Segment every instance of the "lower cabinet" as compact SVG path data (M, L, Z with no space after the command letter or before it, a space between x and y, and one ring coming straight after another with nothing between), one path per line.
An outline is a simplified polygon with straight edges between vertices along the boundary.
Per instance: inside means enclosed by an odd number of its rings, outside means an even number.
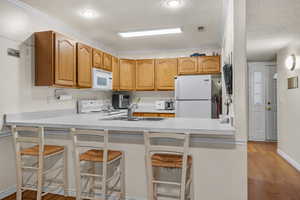
M158 117L171 118L175 117L175 114L173 113L149 113L139 112L135 112L133 115L137 117Z

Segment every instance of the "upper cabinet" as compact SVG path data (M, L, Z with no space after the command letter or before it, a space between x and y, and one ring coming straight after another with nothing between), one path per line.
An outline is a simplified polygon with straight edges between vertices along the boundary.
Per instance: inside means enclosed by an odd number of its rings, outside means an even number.
M137 60L136 63L136 90L146 91L147 90L154 90L155 88L155 63L153 59L145 59L141 60Z
M198 72L202 74L212 74L219 73L221 72L220 65L220 56L201 56L199 57L198 58Z
M134 60L124 59L120 59L119 63L120 77L120 90L135 90L135 76L136 70L135 72L136 65L136 61Z
M101 69L103 68L103 52L97 49L93 49L93 67Z
M192 74L196 74L198 71L197 58L195 57L186 57L184 58L178 58L178 73L179 75Z
M177 74L177 66L178 68L177 58L173 58L175 59L157 59L156 62L155 66L156 84L156 89L159 90L174 90L174 83L175 77Z
M119 59L115 57L112 57L112 73L113 89L115 91L119 91L120 89L120 74Z
M108 71L112 71L112 55L109 54L104 52L103 55L103 69Z
M76 78L77 71L76 70L76 41L69 38L58 33L50 31L41 32L35 33L35 62L36 66L35 71L35 86L52 86L56 85L59 86L74 87L77 85Z
M76 86L76 41L70 39L60 34L56 33L55 34L55 84L57 85L70 86Z
M92 87L92 70L93 52L92 48L86 45L79 43L77 43L77 82L79 87L88 88Z

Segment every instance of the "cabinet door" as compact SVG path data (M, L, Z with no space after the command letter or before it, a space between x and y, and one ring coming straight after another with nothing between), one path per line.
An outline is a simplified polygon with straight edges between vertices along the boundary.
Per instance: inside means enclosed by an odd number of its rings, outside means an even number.
M195 57L189 57L185 58L178 58L178 74L184 75L185 74L196 74L198 69L197 69L198 67L197 62L197 58Z
M159 117L170 118L174 118L175 116L175 114L173 113L161 113L160 112Z
M76 42L60 34L56 33L55 36L55 83L56 85L69 86L75 86L76 84Z
M103 68L103 52L99 51L101 50L93 49L93 67L101 69Z
M113 90L118 91L120 88L120 72L119 63L119 59L115 57L113 57L112 60L112 67L113 83Z
M146 59L142 60L137 60L136 63L136 90L154 90L155 88L155 81L154 77L155 73L155 69L154 60L152 59Z
M155 67L156 77L156 89L159 90L174 90L174 81L175 77L177 74L177 60L176 58L174 59L158 59L157 58Z
M104 53L103 54L103 69L110 71L112 70L112 56L110 54Z
M92 52L92 48L86 45L79 43L77 43L77 82L79 87L90 88L92 85L91 73L92 65L92 58L93 54Z
M124 90L128 91L136 89L135 88L135 72L136 62L135 60L121 59L119 63L120 71L120 90Z
M220 56L203 56L199 57L198 58L198 69L199 73L205 74L209 74L220 73Z

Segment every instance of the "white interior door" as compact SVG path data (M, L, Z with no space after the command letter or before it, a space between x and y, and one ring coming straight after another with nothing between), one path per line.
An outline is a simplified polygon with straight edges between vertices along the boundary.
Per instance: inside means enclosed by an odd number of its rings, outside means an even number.
M258 141L275 140L277 139L276 110L276 86L273 77L276 72L276 68L274 64L266 63L249 63L249 140Z
M266 96L267 105L266 120L266 138L267 140L276 141L277 139L277 80L273 78L276 73L276 67L272 66L270 66L267 71L267 75Z

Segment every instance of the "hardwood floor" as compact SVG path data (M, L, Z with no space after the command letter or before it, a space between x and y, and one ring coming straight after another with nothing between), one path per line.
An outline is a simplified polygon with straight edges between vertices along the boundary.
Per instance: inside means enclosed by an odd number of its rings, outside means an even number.
M248 142L248 200L300 200L300 173L296 169L291 166L282 158L277 154L277 143L252 142Z
M253 142L249 142L248 145L248 200L300 200L300 173L290 165L276 153L277 147L276 143ZM69 197L65 197L58 195L48 194L42 200L73 200L76 198ZM26 191L23 200L35 200L35 192ZM3 200L16 200L15 195L11 195Z

